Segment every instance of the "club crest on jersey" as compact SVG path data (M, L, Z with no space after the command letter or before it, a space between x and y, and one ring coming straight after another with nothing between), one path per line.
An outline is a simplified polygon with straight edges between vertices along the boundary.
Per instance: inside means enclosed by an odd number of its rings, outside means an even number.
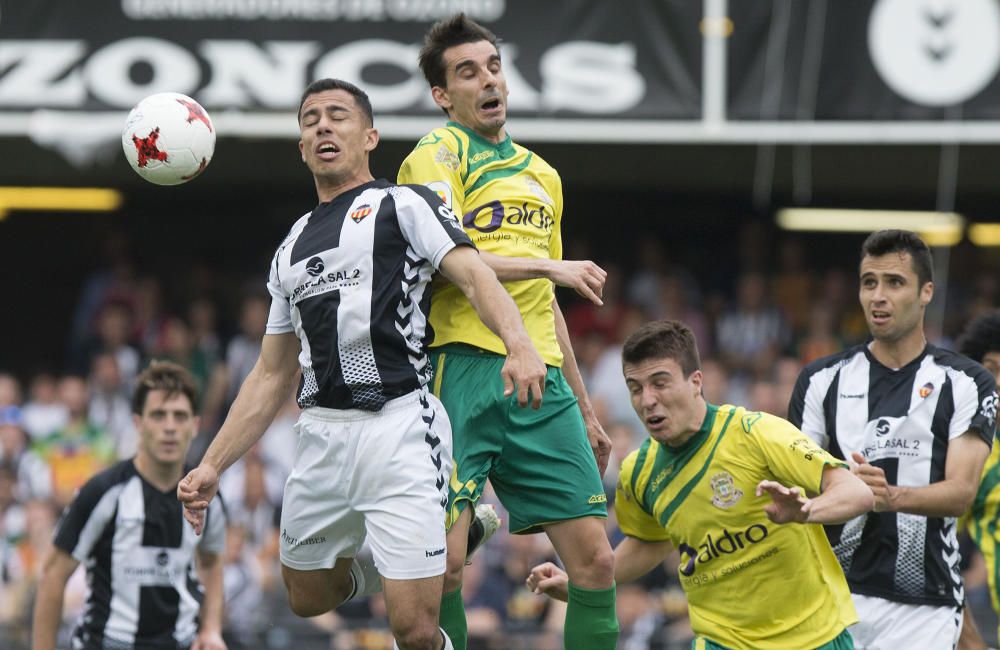
M918 393L921 398L925 398L932 394L934 390L934 386L932 382L928 382L919 389Z
M713 491L712 504L719 508L726 509L731 507L737 503L743 495L743 492L735 487L734 478L727 472L721 472L711 477L710 481Z
M457 155L451 151L443 144L441 144L435 155L434 160L452 171L457 171L460 166L460 161Z
M349 213L349 217L356 223L358 223L370 214L372 210L370 205L366 204Z

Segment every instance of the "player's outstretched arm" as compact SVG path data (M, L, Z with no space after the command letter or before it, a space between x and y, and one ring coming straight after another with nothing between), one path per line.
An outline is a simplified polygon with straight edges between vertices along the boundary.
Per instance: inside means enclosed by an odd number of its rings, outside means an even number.
M810 499L801 488L785 486L775 481L766 480L759 483L756 490L757 495L769 494L773 501L763 509L770 520L776 523L812 523L829 524L842 523L859 515L872 510L875 502L870 489L847 469L840 467L826 466L823 471L821 494Z
M610 457L612 444L593 408L577 363L565 319L557 300L553 299L552 306L555 319L555 330L557 341L563 355L564 360L562 369L565 377L578 402L586 428L588 439L596 460L601 478L605 474Z
M65 551L52 546L45 559L35 601L32 630L32 650L55 650L58 631L62 614L64 593L67 582L80 563Z
M603 305L603 289L608 273L592 261L586 260L564 260L511 257L485 252L481 252L482 259L496 274L500 282L528 280L542 278L550 280L556 285L571 288L583 297L599 306Z
M245 453L263 434L292 390L298 367L299 342L293 332L264 336L260 355L253 369L244 382L226 419L199 465L182 480L178 487L178 498L184 505L184 516L193 526L199 535L204 524L205 510L217 491L219 475Z
M663 562L672 549L671 545L668 541L650 542L627 536L615 549L615 584L623 584L638 579ZM555 600L568 601L568 575L553 563L549 562L534 567L526 580L526 587L534 593L547 595Z
M440 271L462 291L486 326L501 338L507 350L507 357L502 372L505 383L505 395L511 395L516 389L519 404L526 407L530 398L533 409L540 406L545 383L546 367L535 349L525 328L519 311L513 300L497 279L496 275L480 258L476 250L466 246L458 246L447 253L440 263Z
M898 486L889 484L882 469L869 463L861 454L855 452L851 455L856 464L852 471L866 483L875 495L875 511L901 512L932 517L960 517L970 508L977 492L983 467L990 450L989 445L983 441L977 430L970 430L948 442L944 480L919 487Z

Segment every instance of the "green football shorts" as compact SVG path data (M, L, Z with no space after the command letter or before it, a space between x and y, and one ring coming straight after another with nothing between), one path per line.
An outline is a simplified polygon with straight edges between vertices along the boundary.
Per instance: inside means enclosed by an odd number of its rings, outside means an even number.
M466 345L452 344L430 350L434 370L433 391L443 403L452 425L454 466L450 483L447 522L449 528L465 507L479 501L488 478L510 517L509 531L520 534L542 532L542 525L588 516L607 517L606 497L576 398L559 368L548 366L544 396L540 410L519 406L515 395L504 397L500 371L505 360L503 356Z

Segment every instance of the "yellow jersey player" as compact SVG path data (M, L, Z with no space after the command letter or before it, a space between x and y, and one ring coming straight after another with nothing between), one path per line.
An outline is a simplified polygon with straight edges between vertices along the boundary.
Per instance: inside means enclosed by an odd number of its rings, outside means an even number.
M997 523L1000 518L1000 445L994 444L983 469L981 481L970 511L966 518L969 534L982 553L985 561L991 601L994 610L1000 613L1000 581L998 577L997 550L1000 545L1000 533L997 529ZM984 366L993 376L995 380L1000 380L1000 310L995 310L981 316L970 324L959 341L959 352ZM972 650L986 647L979 635L971 616L970 610L967 604L964 609L965 617L958 648ZM993 412L998 407L994 397Z
M840 649L854 648L847 626L857 620L847 583L820 524L843 522L874 507L872 492L840 462L782 418L729 405L710 406L702 396L702 375L694 334L677 320L647 323L628 338L623 347L624 373L634 407L651 437L623 461L614 506L625 539L615 548L615 578L618 584L639 578L664 560L673 547L680 553L679 576L688 600L691 624L696 636L693 648L727 648L735 650ZM534 568L526 583L534 591L562 599L566 594L566 574L549 562Z
M448 114L449 123L425 136L401 165L398 182L424 184L436 192L461 218L465 230L518 305L531 339L548 368L543 402L534 410L516 408L490 374L507 353L502 342L484 327L467 300L453 286L435 286L430 318L435 337L431 345L435 376L432 387L445 406L453 425L455 465L450 483L448 559L440 621L457 649L465 650L467 631L460 586L472 510L488 479L508 511L512 533L547 533L570 575L564 642L572 650L612 650L618 637L613 584L613 554L604 529L606 499L601 479L611 445L592 409L576 363L563 316L555 299L553 283L570 286L599 305L605 272L591 262L562 261L563 196L559 176L540 156L513 142L505 131L507 88L495 35L462 14L436 23L427 33L419 61L436 103Z

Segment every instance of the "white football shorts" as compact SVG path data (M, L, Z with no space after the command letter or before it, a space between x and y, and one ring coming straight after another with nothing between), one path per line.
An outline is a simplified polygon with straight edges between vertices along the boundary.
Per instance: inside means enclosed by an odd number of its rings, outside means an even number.
M939 606L904 604L876 597L852 594L852 599L859 617L859 623L847 627L853 638L855 650L954 650L961 632L963 612L960 608Z
M367 536L378 572L385 578L402 580L424 578L443 574L446 566L445 517L452 464L452 431L445 409L436 397L423 389L389 401L380 412L312 407L304 410L295 426L299 437L294 467L285 485L280 526L280 562L295 570L331 569L338 558L354 557Z

